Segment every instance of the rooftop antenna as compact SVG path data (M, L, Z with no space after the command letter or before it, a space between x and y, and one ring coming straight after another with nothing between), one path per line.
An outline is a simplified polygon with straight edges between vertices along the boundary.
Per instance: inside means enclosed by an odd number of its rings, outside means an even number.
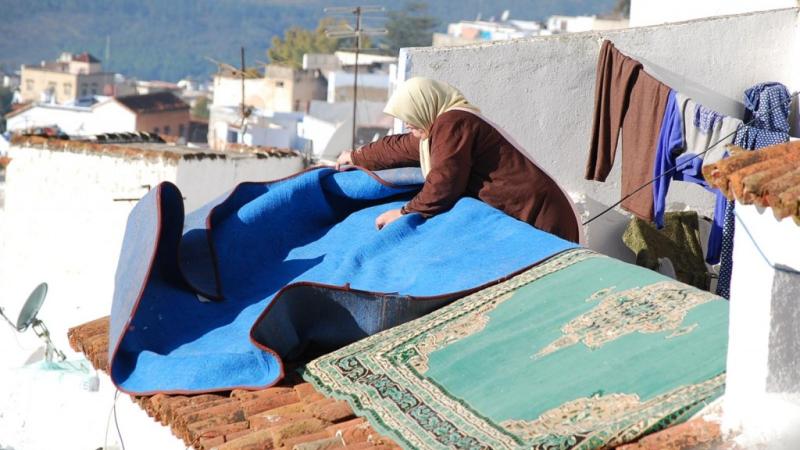
M245 49L242 45L240 49L241 63L241 68L240 72L241 78L241 101L240 106L241 122L240 127L242 144L244 144L244 138L247 126L247 119L253 111L245 105L245 81L246 77L245 54Z
M353 14L355 17L355 28L348 25L345 30L326 30L326 36L334 38L340 38L355 37L355 45L354 49L355 54L353 96L352 129L351 149L355 150L356 146L357 91L358 81L358 57L361 50L362 37L370 35L380 35L388 33L386 29L362 28L362 21L363 15L371 13L381 13L385 11L384 7L374 6L356 6L354 7L331 7L323 9L326 14Z
M60 361L64 361L66 357L63 352L57 349L50 338L49 331L43 322L36 317L42 306L47 293L48 287L46 283L40 283L31 293L23 306L16 322L12 322L4 313L2 307L0 307L0 314L7 323L18 332L25 332L28 328L32 328L37 337L43 340L45 344L45 361L52 362L55 356Z
M106 41L104 57L105 63L107 67L110 63L111 53L111 40L110 35L106 35Z

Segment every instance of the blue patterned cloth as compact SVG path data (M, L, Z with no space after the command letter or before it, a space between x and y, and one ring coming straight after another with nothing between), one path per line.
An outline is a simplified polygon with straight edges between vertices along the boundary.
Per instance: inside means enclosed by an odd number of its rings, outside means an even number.
M737 131L734 144L745 149L754 150L789 141L789 111L791 97L786 87L779 83L771 82L756 85L745 91L744 101L746 109L744 122L748 125L742 125ZM734 208L734 202L730 201L726 206L720 257L720 271L716 294L729 300L730 294L730 285L733 262L733 239L735 231Z
M712 132L717 123L721 122L725 116L698 103L695 107L693 125L698 129L707 134Z

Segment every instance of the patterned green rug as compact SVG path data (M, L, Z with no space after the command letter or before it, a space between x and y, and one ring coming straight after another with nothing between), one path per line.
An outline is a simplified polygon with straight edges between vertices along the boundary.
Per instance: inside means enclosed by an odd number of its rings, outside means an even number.
M545 449L614 447L684 420L723 393L726 354L728 303L716 296L643 269L582 249L564 252L507 281L464 298L432 314L368 338L309 363L303 376L324 392L347 401L377 429L407 448L456 449L523 448Z

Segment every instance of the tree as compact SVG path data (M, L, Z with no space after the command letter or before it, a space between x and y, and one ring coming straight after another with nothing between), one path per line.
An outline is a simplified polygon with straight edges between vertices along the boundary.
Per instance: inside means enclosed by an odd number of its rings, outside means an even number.
M191 116L204 119L209 119L209 110L208 106L209 100L207 97L201 97L197 99L197 100L194 106L191 111Z
M0 132L5 132L6 123L5 114L9 112L11 106L11 102L13 98L13 92L10 88L0 87Z
M408 47L431 46L433 30L439 25L439 21L434 17L427 14L428 7L427 3L419 1L410 1L405 4L404 9L389 11L385 27L388 32L380 44L391 54L397 54L400 48Z
M267 53L269 58L272 63L278 64L298 69L302 67L303 55L307 53L317 53L330 54L341 48L352 47L354 44L352 39L337 39L326 36L325 29L343 28L345 21L335 21L329 18L321 19L315 30L310 30L296 26L289 28L284 34L284 38L273 37L270 48ZM362 38L362 46L366 47L370 44Z
M621 15L626 17L630 17L630 0L617 0L613 12Z

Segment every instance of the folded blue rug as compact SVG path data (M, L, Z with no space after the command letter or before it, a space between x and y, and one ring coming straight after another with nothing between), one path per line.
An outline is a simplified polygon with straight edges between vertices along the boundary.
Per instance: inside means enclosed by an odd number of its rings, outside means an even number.
M428 313L460 297L503 280L575 244L536 229L472 198L461 199L450 211L427 220L416 214L405 215L378 232L374 219L383 212L401 206L416 193L422 184L418 169L397 169L373 173L362 170L340 172L327 168L315 168L280 181L242 184L225 196L184 217L182 195L174 184L164 183L149 192L130 213L116 275L109 339L110 377L122 391L135 394L208 392L241 388L265 388L283 378L283 360L327 352Z

